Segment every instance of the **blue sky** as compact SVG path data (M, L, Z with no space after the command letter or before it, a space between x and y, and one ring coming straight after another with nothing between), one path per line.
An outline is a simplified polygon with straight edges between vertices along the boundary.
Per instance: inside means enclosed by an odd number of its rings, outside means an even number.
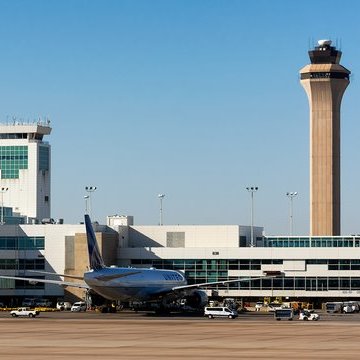
M48 139L52 145L52 216L72 223L80 221L85 208L84 197L86 184L99 187L92 197L93 217L103 224L108 214L134 214L136 224L157 224L159 220L159 193L167 194L163 203L165 224L250 224L250 201L246 186L256 185L260 189L255 195L255 225L264 226L267 234L289 234L289 199L284 195L288 191L299 191L294 201L294 233L307 235L309 231L309 112L307 98L299 82L298 70L309 62L307 51L318 39L331 38L343 51L342 64L352 71L351 83L344 96L342 107L342 233L360 233L359 214L360 189L358 185L360 152L359 135L360 86L358 80L360 51L358 17L360 5L353 1L341 1L342 12L337 1L175 1L153 1L15 0L0 2L0 122L14 116L24 120L49 117L54 131Z

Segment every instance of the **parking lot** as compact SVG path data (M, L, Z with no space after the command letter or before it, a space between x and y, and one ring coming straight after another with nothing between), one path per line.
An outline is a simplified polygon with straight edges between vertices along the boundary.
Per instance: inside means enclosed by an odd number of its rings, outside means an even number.
M7 312L1 312L0 316L1 336L0 358L5 359L25 358L30 359L156 359L239 359L289 359L312 358L323 359L358 359L358 338L360 334L360 314L321 314L321 320L317 322L289 321L275 321L271 315L266 313L246 313L233 320L227 319L209 319L201 317L189 317L173 315L166 317L159 317L145 313L123 312L115 314L58 312L52 313L42 313L38 318L11 318Z

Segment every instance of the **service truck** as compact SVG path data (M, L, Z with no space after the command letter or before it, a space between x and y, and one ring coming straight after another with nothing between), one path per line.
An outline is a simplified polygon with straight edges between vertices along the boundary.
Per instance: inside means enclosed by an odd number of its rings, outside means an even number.
M37 310L33 310L27 307L21 307L17 309L10 312L11 316L16 317L22 316L29 317L34 317L38 316L40 312Z

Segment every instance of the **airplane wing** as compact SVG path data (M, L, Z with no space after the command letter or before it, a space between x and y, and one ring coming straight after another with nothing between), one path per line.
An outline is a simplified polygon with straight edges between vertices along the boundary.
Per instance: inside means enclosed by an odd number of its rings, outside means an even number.
M232 283L255 280L267 278L275 278L275 276L261 276L263 277L242 278L231 280L213 282L201 283L188 285L178 286L172 288L173 291L190 289L193 288L197 288L206 287L214 285L219 285L219 284L223 285Z
M102 275L96 276L96 279L104 281L107 281L124 277L130 276L132 275L141 273L141 271L133 271L131 272L126 273L122 274L104 275ZM83 276L71 275L50 272L40 271L36 271L28 270L28 272L31 272L41 274L55 275L58 276L82 280L85 278Z
M79 280L83 280L84 279L83 276L73 275L62 274L58 273L42 271L34 270L27 270L27 272L42 274L46 274L56 276L71 278Z
M79 288L90 289L90 288L87 284L83 283L68 282L66 281L56 280L42 279L32 278L20 277L10 276L0 275L0 278L18 280L28 281L30 283L47 283L54 284L62 286L67 286Z

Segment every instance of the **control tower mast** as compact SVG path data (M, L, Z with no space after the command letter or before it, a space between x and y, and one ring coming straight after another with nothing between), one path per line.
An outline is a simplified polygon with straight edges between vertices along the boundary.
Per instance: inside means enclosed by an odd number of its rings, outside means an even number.
M311 63L300 70L301 79L300 81L308 96L310 111L310 236L333 236L340 235L340 110L342 97L349 83L349 70L339 64L342 52L333 47L330 40L320 40L314 50L308 51Z

